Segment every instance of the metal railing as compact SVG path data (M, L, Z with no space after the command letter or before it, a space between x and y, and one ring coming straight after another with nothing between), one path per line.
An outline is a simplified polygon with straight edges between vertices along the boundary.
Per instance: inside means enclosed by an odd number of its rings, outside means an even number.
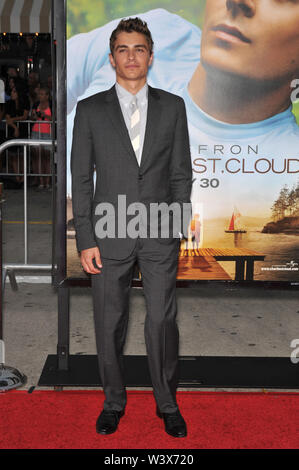
M56 141L52 142L52 140L15 139L4 142L0 147L0 157L2 152L13 146L23 146L23 162L24 168L23 172L24 176L24 263L3 263L3 271L2 282L5 283L6 274L8 275L13 288L16 289L16 283L14 275L14 270L24 270L51 271L53 267L51 264L29 264L28 261L28 201L27 199L28 195L27 178L28 174L27 169L27 146L44 146L51 147L56 144Z
M13 158L17 158L17 170L15 169L9 172L9 151L10 150L6 149L5 161L5 165L2 165L2 161L0 159L0 176L22 176L23 174L20 170L20 160L22 157L20 150L22 150L18 147L16 156L15 154ZM23 139L27 138L31 140L32 124L48 124L52 130L53 121L40 121L26 120L24 121L15 121L14 125L15 124L19 130L21 125L24 131L25 124L27 127L27 132L24 133L28 135L21 138ZM39 159L37 165L35 165L35 173L31 167L31 158L28 159L29 166L28 167L28 175L31 177L50 177L52 173L42 172L41 168L42 164L42 158L40 150L39 153ZM11 138L8 131L10 126L7 123L5 119L0 120L0 133L2 130L2 138L4 142L11 140ZM38 140L42 135L39 128L38 134L39 134ZM29 157L31 157L30 152L29 148Z

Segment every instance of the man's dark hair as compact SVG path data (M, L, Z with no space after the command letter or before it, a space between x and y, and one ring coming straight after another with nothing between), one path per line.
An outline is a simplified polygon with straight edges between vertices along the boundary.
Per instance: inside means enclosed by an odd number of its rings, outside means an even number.
M148 43L149 49L150 54L152 54L154 42L153 41L150 30L148 28L147 23L141 20L141 19L137 17L135 18L130 18L121 20L117 26L117 27L112 33L110 39L110 49L112 56L114 51L114 47L118 34L122 32L126 32L128 33L135 32L143 34L145 36Z

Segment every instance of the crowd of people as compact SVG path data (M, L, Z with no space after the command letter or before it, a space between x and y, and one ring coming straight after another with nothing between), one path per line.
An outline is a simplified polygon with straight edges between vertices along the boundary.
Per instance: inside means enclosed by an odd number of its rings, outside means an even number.
M18 67L8 66L5 77L1 77L5 84L4 99L5 103L0 104L0 144L9 139L24 139L51 140L52 118L52 77L49 76L46 84L40 82L39 74L33 70L29 73L27 78L22 78L19 74ZM39 189L51 189L51 149L40 146L29 146L28 168L30 169L28 184ZM22 187L24 179L23 170L23 147L9 147L8 154L8 164L2 154L0 162L0 173L8 173L13 174L13 179L17 186Z

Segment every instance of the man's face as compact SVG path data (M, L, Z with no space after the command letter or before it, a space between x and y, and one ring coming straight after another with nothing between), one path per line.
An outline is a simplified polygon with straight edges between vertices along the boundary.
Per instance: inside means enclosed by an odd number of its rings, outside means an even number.
M153 58L153 54L150 55L148 43L144 35L140 33L134 32L129 33L125 32L118 33L118 35L115 43L113 57L111 53L109 56L111 64L115 69L116 73L116 77L126 81L135 81L143 79L147 76L148 69L152 62Z
M285 77L292 78L298 78L299 70L299 0L207 0L201 47L201 59L203 63L224 71L256 80L273 80Z

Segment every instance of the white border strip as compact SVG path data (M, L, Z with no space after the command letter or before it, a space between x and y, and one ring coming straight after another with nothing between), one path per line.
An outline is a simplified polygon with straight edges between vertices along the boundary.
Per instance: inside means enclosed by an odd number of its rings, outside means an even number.
M50 284L52 283L52 279L51 276L15 276L17 284L18 283L26 283L46 284ZM9 277L7 275L6 279L6 283L10 283Z
M0 16L2 15L2 11L5 5L6 1L7 0L0 0ZM1 31L1 33L4 32L6 31Z
M24 3L24 0L19 0L17 1L16 1L11 12L10 23L10 28L11 32L16 33L21 32L21 14Z
M30 17L30 31L33 32L39 32L40 30L40 15L43 4L43 0L34 0L32 5Z

